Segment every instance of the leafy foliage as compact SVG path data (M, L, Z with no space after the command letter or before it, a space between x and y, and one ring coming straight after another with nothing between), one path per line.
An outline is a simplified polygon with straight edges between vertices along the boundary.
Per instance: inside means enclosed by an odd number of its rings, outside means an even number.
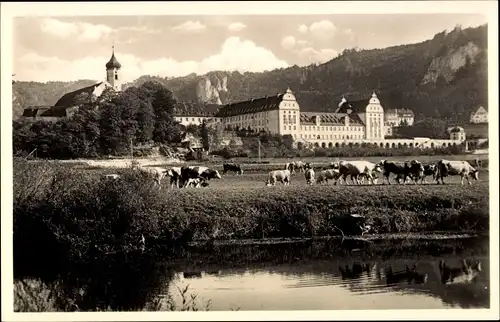
M176 102L168 89L157 83L149 82L138 88L130 88L120 93L109 91L104 92L97 100L85 100L74 113L71 118L62 118L54 122L36 121L25 119L13 121L13 140L14 154L27 154L37 148L37 156L44 158L68 159L73 158L88 158L106 154L113 154L117 155L128 153L129 142L149 142L153 140L159 143L175 143L181 141L183 134L182 127L172 118L172 112Z

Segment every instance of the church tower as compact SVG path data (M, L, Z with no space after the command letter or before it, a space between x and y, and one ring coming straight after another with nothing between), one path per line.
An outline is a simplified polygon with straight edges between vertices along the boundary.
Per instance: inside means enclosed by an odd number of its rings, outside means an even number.
M122 87L122 82L120 73L121 65L118 61L115 56L114 49L114 45L112 48L112 55L109 61L105 64L106 70L106 77L107 83L111 86L112 86L115 91L121 91Z

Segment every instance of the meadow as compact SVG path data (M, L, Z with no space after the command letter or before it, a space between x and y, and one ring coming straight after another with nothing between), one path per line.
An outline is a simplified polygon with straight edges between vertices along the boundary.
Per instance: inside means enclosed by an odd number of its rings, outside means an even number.
M460 186L458 178L447 178L447 185L366 185L362 186L328 185L306 185L303 173L292 174L291 186L266 187L264 183L269 167L278 165L244 165L257 168L240 176L228 173L219 180L212 180L207 188L170 189L167 178L161 190L153 186L152 178L135 170L91 168L82 163L68 164L56 162L28 162L16 159L14 163L13 201L14 221L14 273L17 282L34 276L55 287L64 301L54 306L67 310L86 310L105 309L110 302L113 310L142 309L152 296L136 292L141 288L157 288L167 276L165 269L156 267L195 242L206 245L205 252L212 253L210 245L226 241L260 240L272 243L275 239L292 238L348 237L360 235L360 224L352 219L351 214L360 214L371 229L363 238L391 238L398 234L414 234L421 235L462 233L487 235L489 231L489 183L487 169L480 170L480 181L473 182L473 186ZM120 173L121 177L115 181L107 181L102 178L104 173ZM84 300L75 292L82 284L88 289ZM67 300L75 299L78 309ZM100 285L112 283L104 290ZM115 276L111 281L105 276ZM21 299L29 296L20 294ZM145 244L140 243L144 236Z

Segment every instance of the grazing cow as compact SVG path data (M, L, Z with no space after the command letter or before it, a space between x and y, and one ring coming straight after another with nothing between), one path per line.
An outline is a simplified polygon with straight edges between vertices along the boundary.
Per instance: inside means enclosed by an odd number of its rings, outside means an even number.
M409 285L413 282L417 284L425 284L428 278L428 274L422 273L418 273L416 270L416 266L415 264L411 270L408 266L409 265L405 265L405 270L394 273L390 267L386 269L386 273L387 285L396 284L406 281Z
M161 181L165 175L167 171L165 169L157 167L144 167L141 166L137 167L138 170L144 172L153 177L155 187L157 184L160 190L161 188Z
M363 160L358 161L341 161L338 163L339 171L342 176L342 180L347 184L347 176L350 175L353 182L360 183L360 176L366 176L370 183L374 184L374 178L373 174L380 171L379 166L371 162Z
M209 184L207 181L201 178L189 178L185 186L185 187L189 187L191 186L197 188L203 187L207 187Z
M399 162L383 160L377 164L383 169L383 185L386 179L389 185L390 183L390 174L392 173L396 175L395 179L399 184L401 179L403 180L403 183L406 183L406 180L409 176L411 179L415 178L410 175L412 171L412 162L416 162L413 171L420 173L421 164L418 161L414 160L410 162L404 161L406 162Z
M106 174L108 175L104 175L105 180L106 179L115 180L119 178L121 176L118 174Z
M269 172L268 177L269 178L265 181L266 186L273 186L277 183L275 182L280 182L284 185L289 185L290 183L290 179L291 175L290 170L286 169L287 170L277 170Z
M314 184L315 180L315 173L313 169L311 168L310 168L306 170L304 175L306 180L306 183L310 185Z
M223 174L225 174L229 171L233 171L234 172L238 175L239 174L240 176L243 172L240 165L239 164L231 163L224 163L223 166Z
M181 167L172 167L172 168L166 171L166 176L170 177L170 185L173 190L174 185L175 186L178 188L181 186L179 186L181 179Z
M338 169L326 169L328 170L323 170L318 172L316 175L316 182L319 184L324 182L328 185L328 180L334 180L334 184L337 184L338 180L341 178L341 174Z
M182 182L181 186L186 188L189 179L201 178L202 180L207 181L214 179L221 179L221 176L217 170L211 169L207 167L201 166L185 166L181 168L181 178Z
M439 272L441 276L441 280L442 284L454 284L469 283L474 281L482 270L480 261L476 261L476 262L470 265L464 259L460 267L450 267L446 265L445 261L439 261Z
M439 184L439 178L444 185L444 177L448 176L457 175L461 175L461 185L463 185L464 178L466 178L469 185L472 184L469 178L470 176L475 180L479 180L478 175L478 170L474 168L466 161L456 161L440 160L437 164L437 171L435 179L438 185Z

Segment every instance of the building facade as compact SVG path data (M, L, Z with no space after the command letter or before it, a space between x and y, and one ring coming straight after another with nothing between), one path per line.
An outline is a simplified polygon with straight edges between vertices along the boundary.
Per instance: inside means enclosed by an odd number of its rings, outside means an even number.
M394 132L394 128L403 125L401 124L405 124L408 126L412 126L414 123L414 119L415 119L413 111L408 109L388 109L384 114L385 136L392 136Z
M477 110L471 113L470 118L470 123L475 124L488 123L488 111L482 106L480 106Z
M371 144L386 148L405 147L434 147L462 144L461 137L455 137L451 140L435 140L430 138L400 139L386 140L386 119L383 107L376 93L374 91L369 99L350 101L343 96L334 113L300 112L300 106L293 93L289 87L285 93L219 106L208 115L190 115L179 113L175 117L182 125L194 124L199 125L204 120L213 124L222 124L225 129L251 129L255 131L264 131L272 134L291 135L297 143L329 148L351 145ZM412 111L404 110L395 114L398 121L405 120L410 126L414 120Z

